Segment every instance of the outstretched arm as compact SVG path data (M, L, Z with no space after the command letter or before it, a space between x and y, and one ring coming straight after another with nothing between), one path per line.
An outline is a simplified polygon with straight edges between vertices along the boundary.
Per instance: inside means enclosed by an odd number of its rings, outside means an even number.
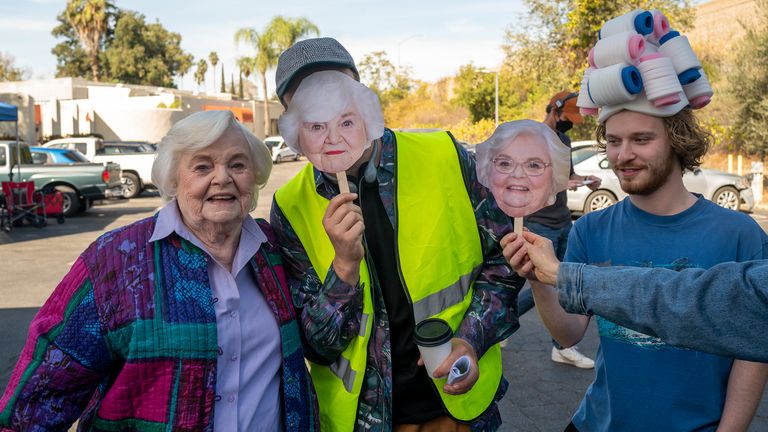
M567 311L600 315L623 326L660 338L670 344L726 356L768 363L768 331L768 259L737 263L723 263L708 269L686 269L679 272L660 268L599 268L580 264L562 263L559 267L557 282L560 303Z

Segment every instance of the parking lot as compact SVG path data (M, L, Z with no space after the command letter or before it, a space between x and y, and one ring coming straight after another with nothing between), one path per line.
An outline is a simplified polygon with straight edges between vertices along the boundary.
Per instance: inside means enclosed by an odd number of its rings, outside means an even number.
M63 225L52 224L42 229L28 227L16 228L10 233L0 233L0 261L3 269L0 273L0 341L0 389L4 389L17 356L24 342L29 322L80 253L103 232L149 216L163 203L156 192L146 192L136 199L107 201L94 207L84 214L67 220ZM504 372L510 383L509 391L500 406L504 420L503 431L554 431L563 429L593 377L593 370L582 370L549 361L550 338L534 311L522 317L521 328L510 340L504 351ZM270 181L260 193L259 207L253 212L254 216L267 218L273 192L307 163L303 159L297 162L287 162L275 165ZM765 396L750 431L768 430L768 395ZM586 337L580 346L585 353L593 357L599 343L592 323ZM751 215L764 229L768 228L768 213L760 209Z

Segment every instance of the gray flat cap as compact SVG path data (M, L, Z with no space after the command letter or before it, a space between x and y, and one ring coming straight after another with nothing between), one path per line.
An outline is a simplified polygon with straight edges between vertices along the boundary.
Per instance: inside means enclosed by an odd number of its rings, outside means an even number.
M276 93L281 101L293 77L301 71L311 66L332 66L350 68L359 81L359 75L352 57L346 49L336 40L332 38L325 37L302 40L296 43L281 54L279 58L276 73Z

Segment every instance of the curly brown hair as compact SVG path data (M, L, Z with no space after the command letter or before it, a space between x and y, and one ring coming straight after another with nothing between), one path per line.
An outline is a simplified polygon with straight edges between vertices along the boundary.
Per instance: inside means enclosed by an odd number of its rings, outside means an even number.
M703 157L710 148L712 141L712 134L702 127L690 108L685 108L673 116L662 118L670 144L683 170L693 170L701 165ZM605 152L606 148L605 133L606 135L605 121L599 124L595 132L599 150Z

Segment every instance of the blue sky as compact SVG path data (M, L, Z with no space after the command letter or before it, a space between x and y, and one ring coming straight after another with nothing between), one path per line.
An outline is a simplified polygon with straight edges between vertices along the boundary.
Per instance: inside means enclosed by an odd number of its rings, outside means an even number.
M323 36L335 37L348 48L357 61L371 51L385 50L393 63L411 67L415 78L430 81L454 74L460 66L472 62L478 66L495 67L503 57L500 46L506 29L526 15L523 0L477 0L473 1L443 0L335 1L285 0L262 1L226 0L208 1L186 0L114 0L118 7L143 13L150 22L158 20L169 30L182 34L182 47L199 59L216 50L223 62L228 79L236 58L251 53L246 46L236 46L233 39L234 32L241 27L263 28L273 16L306 17L318 25ZM56 15L64 9L65 0L0 0L0 51L15 57L16 65L32 70L32 78L52 77L55 72L55 57L49 52L57 42L49 33L56 24ZM181 88L193 89L195 85L188 76ZM206 79L210 87L211 72Z

